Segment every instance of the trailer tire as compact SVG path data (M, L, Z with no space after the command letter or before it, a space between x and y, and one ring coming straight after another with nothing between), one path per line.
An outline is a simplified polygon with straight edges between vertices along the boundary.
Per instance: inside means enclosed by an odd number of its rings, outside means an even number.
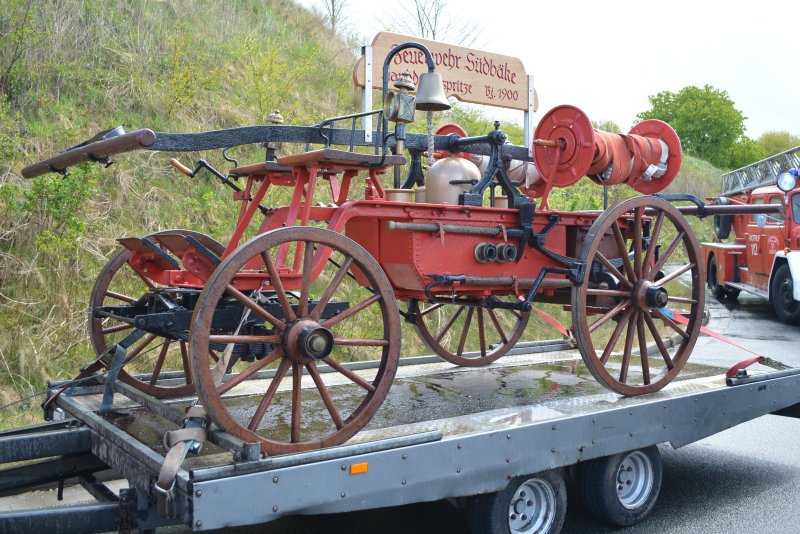
M770 292L770 300L774 310L779 319L784 322L790 324L800 324L800 302L794 300L793 295L793 280L788 263L783 263L777 270L771 281Z
M566 514L567 499L565 481L558 471L546 471L537 474L521 476L512 479L504 490L494 493L474 496L468 509L468 518L469 526L471 534L556 534L561 530Z
M582 503L589 514L597 518L619 526L628 526L638 523L648 515L654 506L659 494L662 475L662 465L660 453L655 445L645 448L600 458L581 464L578 476L580 495Z
M729 237L732 227L733 215L714 215L713 218L714 233L717 238L721 240L725 240ZM730 205L731 201L726 197L719 197L715 200L717 205Z

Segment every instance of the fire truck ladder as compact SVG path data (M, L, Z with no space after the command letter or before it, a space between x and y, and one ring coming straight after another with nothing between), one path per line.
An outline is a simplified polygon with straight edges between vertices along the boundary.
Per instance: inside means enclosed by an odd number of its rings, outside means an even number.
M788 150L722 175L721 186L721 196L729 196L748 192L759 187L774 184L778 175L791 169L800 167L800 146Z

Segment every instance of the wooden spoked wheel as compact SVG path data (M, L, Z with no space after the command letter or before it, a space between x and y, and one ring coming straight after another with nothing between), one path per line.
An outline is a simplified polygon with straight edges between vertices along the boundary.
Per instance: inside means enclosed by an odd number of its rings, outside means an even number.
M126 355L118 379L139 390L159 398L190 395L194 393L188 351L188 331L180 338L170 339L147 333L127 349ZM100 272L94 286L89 304L88 325L91 342L98 356L136 330L132 324L115 318L95 316L94 310L100 307L121 306L131 305L148 292L163 289L166 297L176 297L179 289L172 292L136 272L128 263L132 254L130 250L122 248L111 259ZM190 235L217 255L221 255L225 246L207 235L188 230L167 230L148 235L148 238L166 235ZM144 379L137 378L137 374L151 376Z
M313 227L290 227L267 232L242 245L221 264L209 280L197 304L190 333L190 348L199 397L214 422L228 432L247 442L260 442L263 453L282 454L342 444L370 421L388 393L399 361L401 337L397 304L390 283L378 263L359 244L336 232ZM209 346L222 343L241 345L260 343L271 349L240 372L220 383L209 359ZM230 308L233 302L240 305L242 321L256 321L269 335L245 335L235 332L219 332L212 327L216 309ZM343 363L348 360L378 360L371 369L356 372ZM260 284L271 292L271 301L265 302L259 289L236 289L248 283L251 288ZM256 401L224 397L254 393ZM247 380L260 371L266 371L265 379Z
M409 312L414 319L414 326L419 336L437 355L454 364L464 366L482 366L493 362L508 352L522 336L531 313L506 309L446 303L438 303L430 304L414 299L409 303ZM513 302L517 297L492 297L493 300Z
M664 199L649 196L627 199L611 207L598 217L588 232L579 259L587 263L584 283L573 288L571 299L574 334L584 362L597 380L613 391L630 396L654 392L668 384L684 366L699 334L704 306L704 274L694 233L681 213Z

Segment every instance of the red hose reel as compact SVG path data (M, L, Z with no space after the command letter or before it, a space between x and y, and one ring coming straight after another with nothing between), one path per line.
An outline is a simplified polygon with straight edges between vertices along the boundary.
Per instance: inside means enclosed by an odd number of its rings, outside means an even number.
M586 114L575 106L563 105L554 108L542 117L536 129L533 150L536 168L545 182L554 186L561 187L572 185L585 176L604 186L626 183L642 194L653 194L666 188L676 177L682 161L682 150L680 141L675 131L667 124L658 120L647 120L638 124L626 135L595 130Z

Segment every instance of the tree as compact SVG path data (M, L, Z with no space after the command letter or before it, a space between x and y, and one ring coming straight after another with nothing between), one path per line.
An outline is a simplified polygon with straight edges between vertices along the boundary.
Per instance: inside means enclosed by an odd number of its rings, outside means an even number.
M727 167L731 169L737 169L763 159L769 155L757 141L753 140L746 136L743 136L729 147L727 156L728 162Z
M621 133L620 127L614 122L610 120L599 120L597 121L592 121L592 125L594 129L601 130L610 133L618 134Z
M397 4L401 9L399 14L394 16L388 25L394 31L427 39L451 42L465 46L471 46L481 34L481 25L461 16L461 22L457 22L457 19L450 17L446 10L448 4L447 0L413 0L413 2Z
M348 0L322 0L324 12L332 32L336 33L341 30L341 28L346 18L343 13L343 9L347 4Z
M757 140L758 145L763 149L766 157L800 146L800 137L793 135L786 131L769 131L763 133Z
M742 138L744 131L744 122L746 118L735 106L726 91L714 89L710 84L703 87L687 86L676 93L664 91L648 98L652 108L637 115L639 119L658 119L667 122L677 131L685 151L706 160L719 167L728 168L732 166L729 160L731 147Z

